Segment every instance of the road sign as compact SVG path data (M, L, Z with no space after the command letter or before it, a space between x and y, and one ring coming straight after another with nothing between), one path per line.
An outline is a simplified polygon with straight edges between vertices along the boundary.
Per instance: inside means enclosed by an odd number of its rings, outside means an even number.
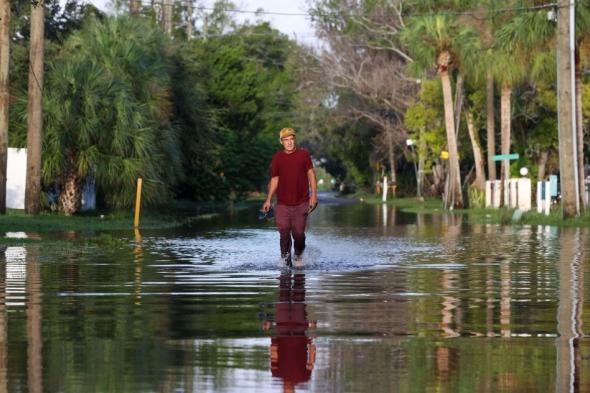
M493 161L513 160L519 159L519 154L517 153L513 153L515 154L510 154L494 155L493 157Z

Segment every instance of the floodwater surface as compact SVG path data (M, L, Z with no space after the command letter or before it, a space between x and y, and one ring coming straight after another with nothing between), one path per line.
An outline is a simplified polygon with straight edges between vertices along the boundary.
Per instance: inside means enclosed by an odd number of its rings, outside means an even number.
M590 392L590 310L586 295L590 296L590 234L587 229L470 224L465 217L450 214L430 215L403 213L391 207L357 204L321 204L309 219L304 269L290 270L280 266L277 234L272 222L256 221L256 208L232 212L173 230L110 233L119 242L52 241L95 234L36 234L52 242L25 242L0 252L0 393L11 392L526 392ZM30 234L7 234L11 236L34 236Z

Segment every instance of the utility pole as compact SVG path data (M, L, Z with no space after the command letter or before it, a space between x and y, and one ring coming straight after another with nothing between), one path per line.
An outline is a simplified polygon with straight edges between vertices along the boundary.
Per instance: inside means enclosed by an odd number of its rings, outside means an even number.
M140 0L130 0L129 7L129 11L131 15L138 15L140 12L141 3Z
M576 113L574 56L575 42L575 0L562 0L558 2L557 11L557 68L558 92L557 96L560 175L562 214L563 218L569 218L578 215L580 210L579 201L579 195L577 161Z
M575 85L576 107L576 121L577 143L577 149L578 179L578 183L580 206L580 212L586 211L585 180L584 153L584 135L583 122L582 99L582 70L580 54L580 49L577 41L576 40L575 61Z
M193 2L192 0L188 0L187 7L187 39L189 42L192 38L193 34Z
M41 176L42 131L43 123L42 114L44 50L44 0L37 0L31 4L30 58L28 86L27 149L27 168L25 194L25 213L30 214L38 214L40 210Z
M162 27L164 32L170 36L172 36L172 24L173 4L173 0L163 0L162 19Z
M10 0L0 0L0 214L6 214L6 194L7 172L8 137L9 105L9 69L10 47L10 34L9 30L10 20Z

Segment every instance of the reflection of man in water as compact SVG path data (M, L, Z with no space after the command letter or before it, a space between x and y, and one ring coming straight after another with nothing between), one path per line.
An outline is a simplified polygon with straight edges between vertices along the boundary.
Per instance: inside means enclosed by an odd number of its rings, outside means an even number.
M284 391L292 393L297 384L309 381L315 360L315 346L311 337L306 336L307 328L316 328L316 321L307 321L305 298L305 274L281 273L280 280L279 300L275 305L274 325L276 330L275 335L271 340L271 367L272 375L283 380ZM265 320L263 327L266 331L274 324L269 320Z

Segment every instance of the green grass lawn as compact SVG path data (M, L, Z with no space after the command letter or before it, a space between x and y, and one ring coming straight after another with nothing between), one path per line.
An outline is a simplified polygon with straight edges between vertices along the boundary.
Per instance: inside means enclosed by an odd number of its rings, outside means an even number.
M6 215L0 216L0 232L21 232L75 231L90 230L126 230L133 229L134 215L134 210L96 211L76 214L70 217L55 213L44 212L34 216L25 214L22 210L9 210ZM227 208L228 204L214 203L200 203L185 201L176 201L168 205L158 208L142 209L140 219L140 229L146 229L167 228L180 226L193 220L212 216ZM234 204L234 208L241 208L259 201L246 201Z
M117 230L129 230L133 229L134 210L103 211L83 213L68 217L54 213L45 212L36 216L25 215L22 210L8 210L6 215L0 216L0 232L39 232L96 230L100 231ZM452 210L456 214L464 214L469 222L477 223L545 225L590 227L590 211L586 211L582 216L572 219L562 220L559 206L553 210L549 216L532 211L523 214L517 222L513 221L514 209L491 209L477 208ZM143 209L140 219L140 229L148 229L167 228L180 226L196 219L209 217L227 208L227 204L205 203L199 203L183 201L176 201L162 208ZM386 204L396 207L405 212L427 214L446 214L450 212L444 210L440 199L428 198L421 200L411 197L404 198L390 198ZM357 194L351 198L371 204L381 204L381 198L375 195ZM239 208L261 203L261 198L252 198L239 203L233 206Z
M590 208L579 217L564 220L561 216L561 211L559 206L555 206L548 216L543 213L537 213L535 209L525 213L517 221L513 221L514 209L493 209L479 208L457 209L453 210L452 213L459 214L464 214L469 222L478 223L490 223L508 225L514 224L521 225L540 225L571 226L590 227ZM445 214L450 212L443 209L443 205L441 200L436 198L426 198L423 200L419 200L413 197L405 197L401 198L388 198L387 205L398 207L402 211L414 213L433 214ZM356 194L352 197L370 204L381 204L383 200L379 196L367 194Z

